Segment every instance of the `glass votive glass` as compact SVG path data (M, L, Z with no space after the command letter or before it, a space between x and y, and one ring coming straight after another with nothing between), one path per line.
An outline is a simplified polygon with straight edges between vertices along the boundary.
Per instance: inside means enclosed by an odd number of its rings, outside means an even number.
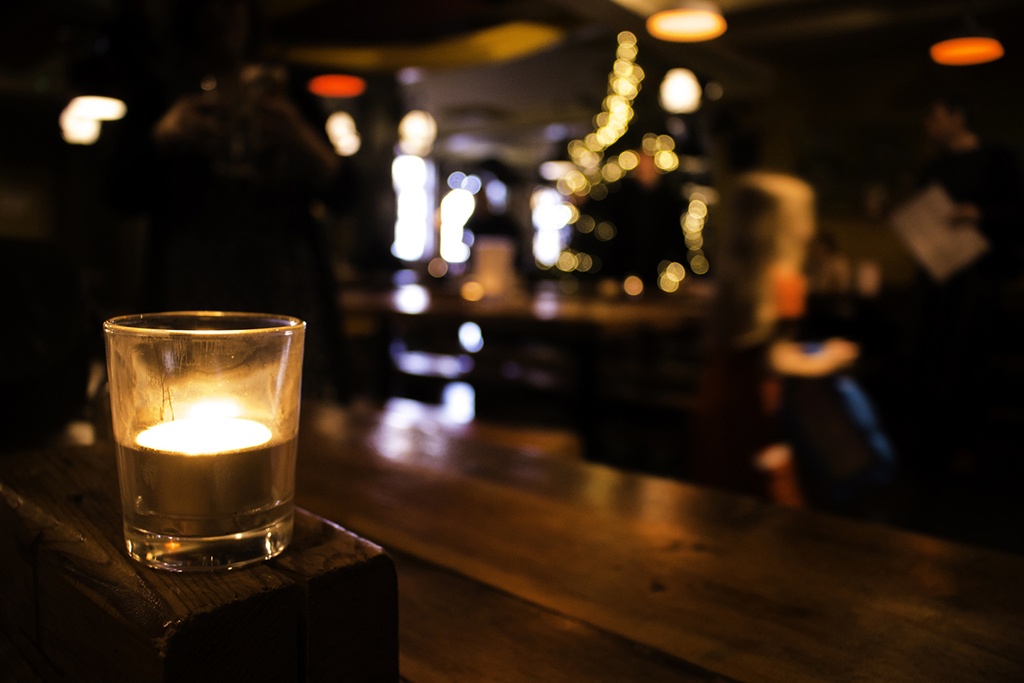
M116 443L125 539L129 556L149 566L177 571L232 569L273 557L285 549L292 538L294 487L305 323L293 317L250 313L188 311L121 316L104 322L104 327L113 432Z

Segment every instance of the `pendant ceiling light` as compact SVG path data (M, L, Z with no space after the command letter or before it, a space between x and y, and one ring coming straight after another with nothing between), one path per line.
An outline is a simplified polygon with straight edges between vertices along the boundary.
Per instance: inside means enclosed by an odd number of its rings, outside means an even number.
M727 24L718 7L711 2L681 2L677 8L657 12L649 17L646 24L647 30L653 37L663 40L677 42L698 42L712 39L724 34Z
M309 92L320 97L331 98L352 98L363 94L366 88L365 80L356 76L344 74L322 74L311 79L307 85Z
M965 29L952 37L938 42L931 46L930 53L932 60L939 64L953 66L962 66L980 64L997 60L1004 55L1003 45L990 33L979 28L972 14L968 9Z

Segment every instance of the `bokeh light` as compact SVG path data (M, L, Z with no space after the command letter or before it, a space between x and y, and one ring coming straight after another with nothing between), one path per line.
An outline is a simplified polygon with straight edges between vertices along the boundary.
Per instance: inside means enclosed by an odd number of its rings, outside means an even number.
M90 145L95 143L100 135L103 121L112 121L121 119L127 114L127 108L124 102L115 98L96 96L80 96L72 99L61 112L58 120L65 141L71 144Z
M617 233L617 229L613 223L605 221L598 224L595 229L595 235L599 241L606 242L614 238Z
M442 391L442 403L445 415L451 421L458 424L467 424L473 421L475 414L475 390L470 384L463 382L449 382Z
M99 138L101 131L101 122L97 120L75 117L68 114L66 110L58 117L63 139L70 144L89 145L94 144Z
M470 280L465 282L464 282L460 288L460 294L463 299L473 302L480 301L486 292L482 284L476 281Z
M475 197L466 189L456 189L450 191L442 200L440 206L440 240L439 251L441 258L450 263L462 263L469 259L470 252L469 246L464 242L464 226L475 210Z
M470 353L474 353L478 352L483 348L484 342L481 328L476 322L466 322L459 327L458 334L459 342L463 349Z
M428 273L435 278L440 278L447 274L449 267L447 262L443 259L439 257L436 257L429 262L428 267Z
M127 112L127 108L124 102L115 98L99 96L80 96L72 99L65 108L69 115L76 118L89 119L97 121L114 121L123 118Z
M418 314L423 312L430 306L430 295L428 290L424 286L412 284L398 287L393 296L393 302L397 310L406 314Z
M352 156L361 148L361 137L357 131L355 122L351 115L346 112L339 111L331 114L325 124L327 134L337 154L341 156Z
M668 278L678 282L683 280L685 276L685 268L679 262L671 262L665 268L664 273Z
M639 159L636 153L630 150L628 150L621 153L618 158L618 162L621 167L627 171L635 169L639 162Z
M397 213L395 227L395 235L392 252L396 257L408 261L421 259L428 248L431 232L433 165L419 156L409 155L400 155L392 162L392 179L396 194Z
M537 187L531 197L532 220L534 228L533 252L536 262L542 267L552 267L567 244L569 231L566 227L573 216L574 207L563 201L559 193L549 187Z
M674 152L666 150L660 150L654 154L654 162L656 167L663 172L669 172L675 170L679 165L679 158Z
M694 73L688 69L680 68L669 69L661 84L659 92L659 102L663 109L670 113L685 114L697 111L701 105L702 89Z
M639 277L632 275L626 278L623 283L623 289L629 296L638 296L642 293L644 288L642 280Z
M425 111L415 110L409 112L404 116L399 125L399 149L404 154L423 156L427 155L431 150L437 134L437 125L433 117Z

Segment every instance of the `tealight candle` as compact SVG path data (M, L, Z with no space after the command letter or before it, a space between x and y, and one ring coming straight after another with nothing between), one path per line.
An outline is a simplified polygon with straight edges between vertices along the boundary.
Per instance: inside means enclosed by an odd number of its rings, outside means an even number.
M210 417L208 418L188 418L160 424L145 430L136 437L136 443L144 448L187 455L215 454L221 452L240 450L261 445L270 440L272 435L269 429L258 422L239 418Z
M198 533L215 536L238 532L238 520L234 511L272 507L282 496L288 480L281 481L275 486L274 473L283 474L285 469L273 459L282 455L281 449L259 448L271 440L272 432L262 424L248 419L217 417L181 419L160 424L145 430L136 437L137 448L122 448L123 466L129 476L126 483L134 488L137 508L140 500L148 501L146 513L152 518L146 521L151 525L155 516L165 515L164 523L184 533Z

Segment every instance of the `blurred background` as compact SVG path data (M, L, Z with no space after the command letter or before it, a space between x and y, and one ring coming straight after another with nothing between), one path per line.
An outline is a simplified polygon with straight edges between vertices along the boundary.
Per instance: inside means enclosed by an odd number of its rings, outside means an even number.
M778 319L800 323L790 336L805 346L837 337L855 344L856 360L815 376L829 383L776 385L771 442L787 443L799 496L778 493L787 470L761 458L760 493L774 500L892 524L1019 553L1024 412L1024 303L1018 163L1024 153L1024 1L721 0L716 7L726 31L713 39L683 42L653 36L647 18L681 4L662 0L452 0L355 3L338 0L163 2L155 0L45 0L0 8L0 298L7 316L2 380L5 450L97 436L91 421L104 378L100 322L114 315L170 308L268 308L305 318L317 335L307 354L305 389L309 399L364 405L550 457L573 458L752 492L748 486L702 477L702 429L723 415L708 416L710 386L738 387L746 379L714 374L712 321L724 280L739 277L726 235L734 189L751 170L801 177L813 191L816 234L806 243L799 309ZM985 145L996 145L1007 162L982 184L1006 183L1007 226L988 256L938 281L892 224L893 211L915 196L946 149L927 124L937 98ZM991 62L952 66L935 62L931 46L964 31L996 38L1006 53ZM723 417L732 430L747 430L748 416L728 408Z

